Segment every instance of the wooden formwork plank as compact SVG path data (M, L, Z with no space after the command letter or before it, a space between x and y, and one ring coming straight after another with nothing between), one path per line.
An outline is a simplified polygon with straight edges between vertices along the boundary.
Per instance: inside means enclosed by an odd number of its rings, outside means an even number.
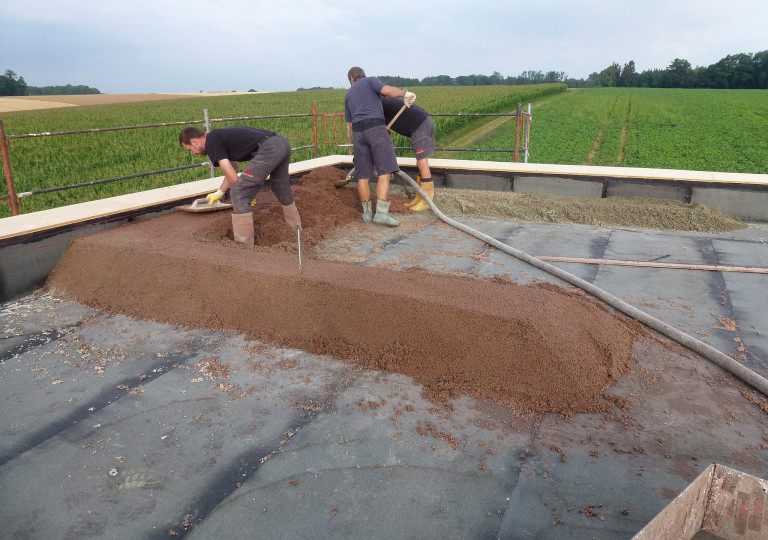
M719 464L712 464L703 472L661 512L632 539L635 540L670 538L686 540L693 538L698 532L704 531L724 540L761 540L768 537L768 481Z

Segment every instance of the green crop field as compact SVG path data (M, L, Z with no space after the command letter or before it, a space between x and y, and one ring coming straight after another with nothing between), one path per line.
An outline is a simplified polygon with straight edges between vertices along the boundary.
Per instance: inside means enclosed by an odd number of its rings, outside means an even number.
M641 167L768 174L768 90L697 90L624 88L601 88L566 91L563 85L532 86L426 87L417 88L417 103L433 113L515 112L518 103L533 103L529 163ZM140 173L204 162L204 158L188 153L178 145L179 126L164 127L11 140L11 162L17 193ZM212 119L293 114L309 115L314 105L319 113L342 113L345 89L196 98L113 105L86 106L2 114L6 135L139 125L184 121L202 123L204 108ZM197 168L24 197L19 204L23 213L208 177L208 167ZM514 148L514 118L435 117L438 148ZM288 138L294 148L313 144L312 116L213 123L214 128L238 123L277 131ZM512 153L449 152L438 156L460 159L512 161ZM348 148L322 143L323 133L321 128L319 155L346 153ZM314 158L314 148L293 152L292 161ZM337 119L336 136L340 141L347 134L343 120ZM333 123L328 119L324 139L334 142ZM11 215L7 203L0 201L0 217ZM395 146L409 146L408 140L395 135ZM399 155L411 155L409 151L399 151Z
M547 98L533 108L530 142L529 162L580 165L617 166L768 174L768 90L649 89L645 88L595 88L568 92ZM480 142L479 146L485 148L509 148L515 145L511 129L500 129ZM498 161L512 161L509 154L489 153L483 159ZM450 156L457 159L479 159L476 155L461 151Z
M16 193L21 193L124 176L203 162L205 158L188 153L178 144L178 134L183 125L95 133L11 139L10 155ZM314 105L320 114L343 113L345 89L195 98L110 105L95 105L2 114L6 136L177 122L197 122L201 128L206 108L211 119L280 115L309 115ZM426 87L417 89L417 102L432 113L515 112L518 102L534 101L544 96L564 92L564 85L469 87ZM208 177L208 167L197 168L23 197L20 201L20 211L24 213L170 185ZM213 128L229 125L250 125L278 132L288 138L294 148L313 144L313 122L311 116L212 123ZM468 117L446 117L438 121L437 138L449 138L452 134L470 131L488 119ZM347 148L329 144L319 144L319 155L346 153ZM333 122L328 118L324 135L320 125L319 142L334 140ZM293 152L292 161L314 158L314 148ZM336 120L336 137L341 141L346 135L346 126L342 118ZM0 218L11 214L6 202L0 202Z

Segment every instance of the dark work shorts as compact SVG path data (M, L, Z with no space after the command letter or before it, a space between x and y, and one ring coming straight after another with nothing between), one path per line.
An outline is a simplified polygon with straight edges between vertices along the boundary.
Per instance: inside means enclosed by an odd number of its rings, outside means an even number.
M361 132L353 132L353 142L354 164L358 179L368 179L372 177L374 165L378 174L382 175L397 172L399 168L393 144L386 126L378 125Z
M265 180L269 175L271 189L282 206L293 204L294 200L290 186L289 165L291 150L290 141L279 135L275 135L261 142L258 149L246 166L235 185L229 190L235 214L247 213L252 211L251 202L256 196L260 188L264 186Z
M411 136L411 146L416 155L416 159L422 159L435 154L435 126L432 118L428 117L419 127L415 129Z

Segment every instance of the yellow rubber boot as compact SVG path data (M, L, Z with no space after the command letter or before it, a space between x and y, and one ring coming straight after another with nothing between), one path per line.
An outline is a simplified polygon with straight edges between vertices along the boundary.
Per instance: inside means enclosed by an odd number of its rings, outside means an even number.
M413 200L412 200L403 204L405 205L403 206L410 207L422 201L422 199L421 195L417 193ZM420 187L421 185L421 180L420 176L417 176L417 182Z
M421 187L426 193L430 200L432 200L434 196L434 184L432 180L427 182L422 182ZM426 210L430 208L427 202L420 197L418 203L410 207L410 211L419 211Z

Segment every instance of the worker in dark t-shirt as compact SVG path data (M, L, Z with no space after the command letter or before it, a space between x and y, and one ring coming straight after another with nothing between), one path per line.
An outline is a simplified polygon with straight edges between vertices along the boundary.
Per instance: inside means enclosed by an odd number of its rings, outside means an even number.
M382 104L386 126L397 116L397 118L391 126L391 130L411 139L411 146L415 153L419 174L418 183L427 194L431 200L434 196L434 184L429 166L428 157L435 153L435 127L433 119L425 109L414 104L400 112L404 104L403 99L382 97ZM418 193L413 200L404 204L414 211L427 210L429 206Z
M246 126L233 126L211 130L207 133L195 127L186 127L181 131L179 139L182 146L195 154L208 156L211 162L222 170L225 175L219 190L206 196L210 205L221 198L229 189L233 208L232 222L234 240L253 247L255 235L251 203L269 175L271 189L282 206L285 223L294 229L299 228L301 223L290 186L289 166L291 147L287 139L274 132ZM247 162L245 170L238 175L238 162Z
M386 85L377 77L367 77L361 67L352 67L347 74L350 86L345 95L345 118L353 132L353 144L354 164L358 179L358 193L363 210L362 219L366 222L373 222L391 226L398 226L400 222L390 216L388 196L391 173L397 172L399 168L391 139L385 124L381 101L381 96L400 97L408 107L412 104L416 96L406 90ZM375 166L378 176L376 192L377 198L375 215L372 214L369 182Z

